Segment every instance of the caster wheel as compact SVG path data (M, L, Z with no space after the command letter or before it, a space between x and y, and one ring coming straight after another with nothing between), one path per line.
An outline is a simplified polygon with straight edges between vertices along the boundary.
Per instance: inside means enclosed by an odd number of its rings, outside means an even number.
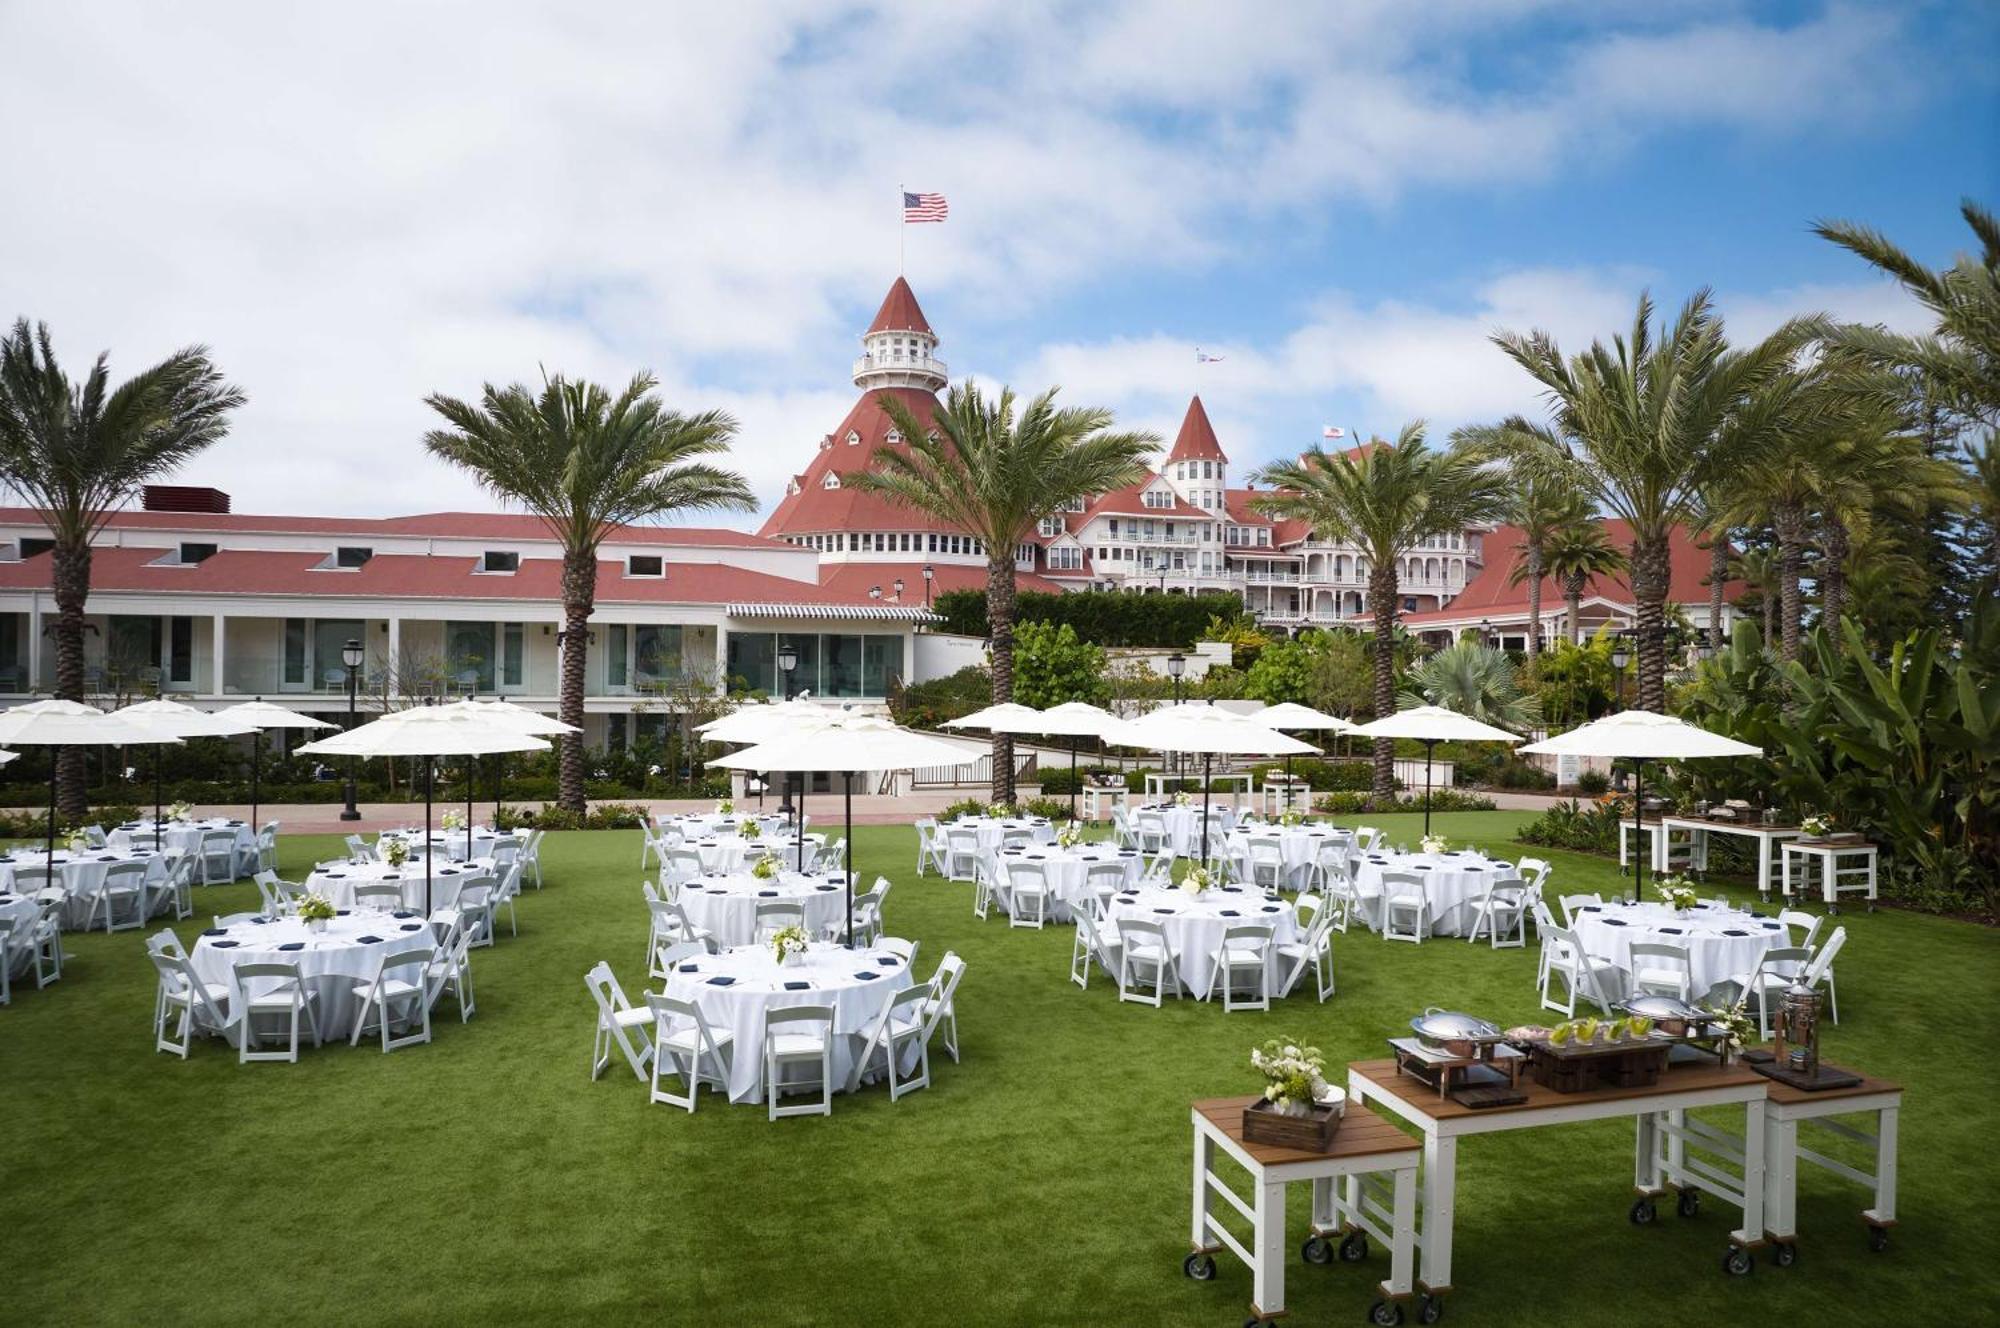
M1441 1320L1444 1314L1444 1303L1441 1299L1426 1295L1420 1298L1417 1317L1420 1324L1434 1324Z
M1651 1224L1655 1219L1657 1210L1654 1202L1649 1196L1635 1201L1628 1213L1629 1220L1633 1225L1642 1226Z
M1677 1203L1677 1214L1683 1218L1694 1218L1700 1213L1700 1192L1692 1189L1685 1189L1679 1192Z
M1254 1317L1245 1319L1243 1328L1269 1328L1271 1321Z
M1215 1262L1209 1254L1196 1252L1187 1256L1183 1264L1183 1272L1188 1278L1198 1281L1209 1281L1214 1279L1217 1271Z
M1341 1261L1352 1263L1366 1260L1369 1250L1368 1238L1365 1233L1356 1231L1344 1238L1338 1248L1338 1254Z
M1784 1268L1793 1266L1797 1259L1797 1250L1795 1245L1789 1242L1774 1242L1772 1250L1772 1260L1775 1266Z
M1732 1246L1725 1255L1722 1264L1724 1272L1731 1276L1748 1276L1754 1269L1755 1263L1750 1251L1741 1247Z
M1320 1234L1311 1235L1303 1244L1300 1253L1302 1259L1306 1264L1327 1265L1332 1263L1335 1257L1333 1246Z
M1372 1304L1368 1313L1368 1323L1386 1328L1392 1328L1403 1323L1404 1314L1400 1305L1391 1302L1377 1301Z
M1876 905L1872 902L1871 902L1866 905L1866 912L1873 915L1877 910Z
M1871 1252L1878 1253L1886 1251L1890 1244L1890 1234L1888 1229L1883 1227L1871 1227L1869 1232L1868 1245Z
M1827 905L1827 912L1831 915L1837 916L1840 912L1840 907L1836 904Z

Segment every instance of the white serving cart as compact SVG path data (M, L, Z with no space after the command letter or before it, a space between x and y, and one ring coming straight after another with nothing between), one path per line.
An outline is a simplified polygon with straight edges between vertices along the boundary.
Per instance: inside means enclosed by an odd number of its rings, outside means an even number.
M1794 876L1794 858L1798 859L1798 886L1802 893L1809 889L1816 874L1822 900L1830 912L1838 912L1840 895L1863 894L1871 912L1877 897L1878 846L1856 839L1798 839L1788 840L1782 844L1782 868L1781 889L1787 901L1793 896Z
M1440 1096L1434 1086L1400 1073L1393 1059L1352 1063L1348 1068L1350 1103L1373 1103L1418 1128L1423 1134L1423 1167L1420 1182L1418 1321L1430 1324L1442 1316L1442 1297L1452 1290L1452 1248L1455 1211L1457 1141L1466 1136L1623 1117L1635 1119L1634 1182L1638 1195L1628 1214L1635 1226L1653 1223L1657 1197L1678 1188L1681 1212L1692 1213L1702 1189L1742 1209L1742 1225L1730 1234L1722 1266L1731 1275L1747 1274L1754 1266L1753 1251L1763 1243L1765 1101L1769 1081L1744 1066L1724 1067L1707 1060L1669 1065L1656 1084L1642 1087L1606 1087L1561 1094L1522 1077L1519 1087L1527 1099L1519 1104L1474 1108ZM1745 1132L1740 1142L1686 1118L1690 1109L1741 1104L1745 1111ZM1718 1165L1688 1156L1691 1147L1723 1159ZM1741 1163L1734 1175L1727 1169L1730 1162ZM1349 1202L1357 1186L1349 1181Z
M1212 795L1219 791L1227 794L1228 805L1240 810L1246 801L1254 798L1256 791L1255 776L1248 772L1215 772L1208 777L1208 784ZM1169 796L1169 786L1179 784L1200 784L1199 771L1178 774L1150 772L1145 777L1147 801L1161 801ZM1224 799L1213 798L1219 806ZM1189 792L1200 792L1197 787Z
M1123 782L1113 785L1100 785L1087 782L1082 788L1081 794L1083 815L1086 820L1093 822L1109 820L1116 811L1129 805L1130 795Z
M1689 865L1695 871L1705 873L1707 869L1709 835L1719 834L1751 839L1757 846L1758 859L1755 880L1760 897L1767 899L1777 882L1780 868L1777 847L1804 834L1797 826L1782 826L1751 821L1724 820L1668 814L1661 817L1659 822L1668 839L1667 853L1671 856L1673 836L1686 834Z
M1420 1145L1372 1108L1350 1101L1328 1152L1322 1153L1244 1140L1241 1114L1258 1097L1239 1096L1192 1103L1193 1148L1192 1251L1183 1262L1184 1275L1204 1282L1217 1276L1213 1252L1226 1248L1244 1261L1252 1272L1251 1324L1262 1323L1285 1315L1285 1186L1298 1180L1312 1182L1312 1229L1300 1252L1305 1262L1324 1265L1336 1259L1332 1236L1342 1237L1339 1254L1343 1263L1365 1259L1371 1234L1390 1254L1389 1279L1378 1284L1380 1298L1369 1309L1369 1322L1390 1326L1403 1321L1402 1302L1411 1295L1416 1218L1416 1179ZM1254 1194L1246 1202L1216 1169L1217 1154L1226 1155L1249 1173ZM1246 1246L1222 1223L1217 1199L1252 1226ZM1334 1184L1346 1180L1345 1194Z
M1300 776L1287 777L1280 773L1267 775L1260 797L1256 799L1256 804L1266 817L1280 816L1287 810L1309 811L1312 799L1310 782Z
M1796 1257L1796 1190L1799 1163L1806 1162L1867 1188L1873 1203L1860 1214L1868 1229L1869 1248L1877 1253L1887 1249L1896 1214L1898 1121L1904 1091L1901 1085L1863 1075L1857 1085L1809 1091L1778 1081L1770 1081L1765 1121L1766 1153L1765 1223L1776 1264L1788 1267ZM1873 1150L1873 1174L1799 1144L1799 1126L1807 1122L1825 1132ZM1831 1117L1864 1114L1874 1115L1874 1133Z

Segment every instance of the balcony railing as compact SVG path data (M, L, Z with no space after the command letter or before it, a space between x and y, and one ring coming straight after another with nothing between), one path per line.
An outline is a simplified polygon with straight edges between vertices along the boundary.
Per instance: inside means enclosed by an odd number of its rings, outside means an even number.
M932 374L949 378L947 363L933 356L864 353L855 359L852 372L857 375L865 372L894 371L900 370L913 373Z

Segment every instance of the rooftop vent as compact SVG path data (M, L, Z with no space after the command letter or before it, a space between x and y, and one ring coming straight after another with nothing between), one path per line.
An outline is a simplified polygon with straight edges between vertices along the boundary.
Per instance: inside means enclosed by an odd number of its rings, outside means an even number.
M142 510L153 512L228 514L231 510L231 500L229 494L213 488L193 486L149 485L143 488Z

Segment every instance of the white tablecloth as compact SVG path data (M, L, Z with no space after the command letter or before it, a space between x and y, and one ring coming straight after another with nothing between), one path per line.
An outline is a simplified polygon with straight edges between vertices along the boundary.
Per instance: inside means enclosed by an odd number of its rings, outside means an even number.
M1475 899L1509 874L1481 855L1471 851L1436 855L1380 852L1360 855L1357 879L1360 884L1380 887L1384 871L1411 871L1422 877L1428 908L1428 927L1432 935L1455 936L1467 934L1476 919ZM1369 924L1380 929L1379 905Z
M490 827L476 827L472 831L435 829L430 832L428 842L433 856L462 861L471 858L491 858L497 834ZM379 857L383 840L394 838L403 840L414 853L426 839L422 830L385 831L377 840L376 850Z
M961 817L942 826L944 832L971 830L977 837L981 853L989 855L1000 848L1006 835L1025 833L1032 842L1040 844L1053 843L1056 831L1055 826L1047 820L1038 818L995 818L987 816Z
M1203 817L1201 803L1198 797L1190 805L1166 804L1144 804L1132 810L1132 818L1136 822L1140 813L1155 813L1160 815L1175 855L1185 857L1200 854ZM1233 807L1225 803L1213 802L1210 809L1214 825L1210 832L1209 851L1212 857L1221 852L1229 834L1235 825L1236 813Z
M317 1018L324 1039L345 1038L352 1032L361 1001L351 992L354 981L373 979L383 958L414 950L434 947L432 930L418 918L402 920L372 912L331 919L323 933L311 933L303 922L281 919L265 923L244 922L228 928L218 937L204 930L190 954L190 962L204 982L235 985L235 964L273 962L297 964L308 987L319 993ZM379 942L363 943L362 936L380 937Z
M1052 844L1026 849L1003 850L989 856L989 865L1002 866L1020 862L1043 866L1051 892L1049 915L1054 920L1066 920L1087 892L1088 869L1103 863L1117 864L1122 870L1120 889L1136 885L1143 872L1144 858L1135 850L1120 850L1114 843L1084 844L1067 849ZM1003 911L1012 914L1011 883L1003 871L993 872L995 899Z
M1273 923L1273 946L1295 942L1299 935L1291 907L1265 898L1263 892L1244 885L1209 890L1194 898L1179 889L1139 888L1114 898L1110 914L1115 923L1131 920L1160 923L1184 987L1199 997L1207 991L1227 927L1255 923ZM1274 949L1270 957L1270 988L1274 995L1286 972Z
M162 849L172 854L192 854L200 852L202 836L210 830L229 830L235 832L235 847L240 860L255 849L255 836L246 822L218 818L186 822L168 821L161 830ZM107 832L108 847L121 852L131 852L133 832L151 828L148 821L126 823Z
M1344 842L1348 837L1323 825L1300 825L1288 827L1269 824L1260 824L1252 827L1239 827L1231 831L1226 840L1226 851L1238 874L1247 879L1250 874L1250 839L1265 835L1277 835L1283 872L1282 888L1296 890L1305 888L1313 865L1330 838Z
M1592 957L1616 967L1629 981L1632 971L1630 946L1635 943L1673 944L1685 946L1689 953L1693 996L1698 1002L1715 985L1749 975L1761 961L1765 951L1790 944L1785 927L1773 919L1758 918L1741 910L1701 907L1679 914L1666 903L1647 902L1636 905L1608 903L1577 913L1575 931L1579 941Z
M846 892L840 881L783 871L776 880L761 880L747 872L705 875L682 885L679 900L692 923L712 933L718 945L732 947L752 944L755 937L757 904L771 902L796 902L803 906L806 929L815 936L846 931Z
M725 832L734 833L744 820L758 821L767 831L778 827L782 819L769 811L761 816L740 807L734 814L726 816L710 813L692 813L655 817L655 825L662 829L675 828L683 838L694 839L713 838Z
M914 984L905 962L881 949L847 950L837 946L814 945L797 967L779 967L768 945L755 945L704 957L680 965L666 984L665 995L695 1003L714 1032L728 1031L735 1041L728 1093L734 1102L757 1102L763 1095L762 1053L766 1012L798 1005L832 1005L834 1012L833 1082L836 1090L843 1087L867 1035L895 993ZM713 985L717 976L736 979L732 985ZM808 984L802 989L788 990L787 982Z
M142 861L147 864L146 881L153 882L164 880L166 875L166 856L159 853L122 853L111 850L90 850L78 856L65 849L57 849L53 859L59 884L70 898L64 914L64 927L83 927L89 914L92 900L101 885L110 866L121 861ZM16 867L41 866L45 860L45 853L22 848L0 858L0 891L14 891Z
M338 908L352 908L355 903L354 889L359 885L389 882L401 885L404 908L420 910L425 909L425 876L422 859L413 859L398 869L383 863L352 864L346 863L323 864L309 875L305 883L306 889L325 895ZM431 875L430 909L455 907L460 889L469 882L480 878L482 873L475 869L439 862L434 864Z
M790 866L795 866L795 840L791 838L769 838L747 839L731 834L685 840L673 847L699 853L704 873L731 874L745 870L767 854ZM824 835L806 834L807 860L812 861L814 853L824 842Z

